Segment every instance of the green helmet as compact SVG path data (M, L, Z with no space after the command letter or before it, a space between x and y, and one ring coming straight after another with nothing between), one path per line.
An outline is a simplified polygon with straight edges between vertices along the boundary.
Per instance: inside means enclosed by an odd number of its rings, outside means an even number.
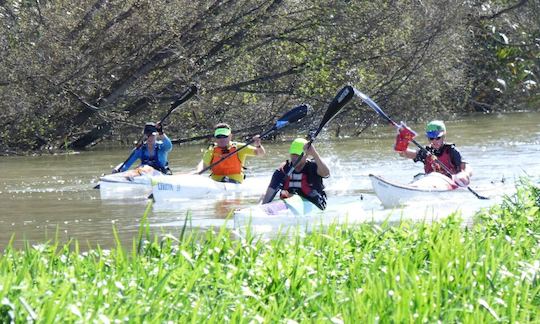
M297 138L292 142L290 146L289 153L292 154L300 155L302 154L304 145L308 142L306 139L302 138Z
M435 120L430 122L426 125L426 134L428 138L436 138L442 136L446 134L446 128L444 122L439 120Z

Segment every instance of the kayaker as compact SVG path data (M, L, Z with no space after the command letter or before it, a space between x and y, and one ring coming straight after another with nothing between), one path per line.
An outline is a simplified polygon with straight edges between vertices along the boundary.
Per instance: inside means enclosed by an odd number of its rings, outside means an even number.
M404 125L405 130L401 130L397 137L396 142L395 149L401 156L412 159L416 162L421 161L424 165L425 175L434 172L439 172L451 178L459 186L465 187L469 185L472 174L472 169L467 163L463 161L460 152L456 149L455 144L445 143L446 127L443 121L439 120L434 120L427 123L425 131L428 140L430 144L423 149L415 151L407 147L408 143L415 136L407 136L411 133L417 135ZM443 163L450 172L449 174L439 163Z
M172 174L172 173L168 166L168 154L172 149L172 143L165 133L164 133L162 125L159 123L147 122L144 127L143 132L145 139L142 145L134 151L130 158L118 169L113 169L113 173L127 171L135 161L140 160L141 162L139 167L133 171L136 173L141 174L150 172L154 169L166 174ZM138 174L134 174L130 176L135 176Z
M245 148L232 155L218 164L211 168L211 178L216 181L220 182L243 183L245 176L243 172L245 163L247 156L263 156L266 152L261 143L261 139L259 135L253 136L253 145L249 145ZM233 152L246 144L238 142L233 142L231 128L227 123L220 123L214 126L214 138L215 142L203 153L203 157L197 168L197 172L219 160L224 156Z
M278 190L281 190L280 194L280 198L287 198L297 194L305 198L310 201L323 211L326 206L326 194L324 191L323 178L329 177L330 172L328 167L319 155L313 144L308 144L308 140L301 138L297 138L291 144L289 149L290 159L281 164L279 168L274 171L271 181L263 198L262 203L269 203L273 198ZM302 158L295 168L290 177L286 177L288 172L300 156L304 152Z

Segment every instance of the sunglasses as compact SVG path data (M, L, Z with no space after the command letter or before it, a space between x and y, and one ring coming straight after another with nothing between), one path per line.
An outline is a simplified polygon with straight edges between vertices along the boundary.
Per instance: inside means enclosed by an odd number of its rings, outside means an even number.
M431 141L435 140L439 140L443 137L441 136L437 137L435 137L431 138L433 137L428 137L428 140Z
M216 138L226 138L229 136L223 135L217 135Z

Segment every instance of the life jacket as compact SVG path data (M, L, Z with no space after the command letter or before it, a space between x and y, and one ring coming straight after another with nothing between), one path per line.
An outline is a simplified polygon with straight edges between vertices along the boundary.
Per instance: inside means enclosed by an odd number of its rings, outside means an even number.
M312 166L313 162L308 160L300 172L294 170L291 176L285 178L283 185L283 189L291 193L297 194L305 198L313 203L321 209L324 209L326 205L326 194L324 191L323 178L316 173L316 168ZM292 166L287 160L285 166L281 169L286 175Z
M459 172L461 166L454 165L452 161L452 157L450 152L453 148L455 144L449 144L445 143L442 148L436 151L431 147L426 147L426 149L432 154L428 154L426 158L423 160L424 164L424 170L426 174L433 172L438 172L445 175L449 177ZM439 165L439 162L445 165L451 172L449 175L444 168ZM440 160L438 162L435 160Z
M141 151L141 158L140 156L142 166L147 165L148 165L161 172L165 174L167 174L172 173L169 168L168 166L168 162L163 163L162 161L159 161L158 154L160 147L159 143L155 143L157 144L154 144L154 153L152 157L150 157L150 156L147 144L146 143Z
M211 168L213 174L219 176L225 176L234 174L238 174L242 173L242 164L237 154L234 155L221 162L217 165ZM212 159L210 165L220 160L224 156L234 152L237 150L236 143L233 142L228 148L223 148L216 146L213 147L213 154Z

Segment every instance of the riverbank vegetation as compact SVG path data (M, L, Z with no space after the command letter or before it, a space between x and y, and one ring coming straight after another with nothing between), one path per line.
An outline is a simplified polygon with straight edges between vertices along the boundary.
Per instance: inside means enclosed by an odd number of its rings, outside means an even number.
M198 98L189 102L171 116L166 127L168 134L178 142L204 138L217 121L229 122L242 134L259 131L260 126L272 123L273 119L299 103L306 102L314 106L314 113L302 126L307 129L319 122L322 110L344 84L350 83L373 98L387 112L398 120L416 120L472 111L498 111L538 106L539 90L540 5L538 1L518 0L458 1L334 1L320 0L298 1L266 0L215 1L155 0L101 0L35 1L8 0L0 2L0 124L0 153L88 148L104 140L131 143L137 139L144 121L159 119L179 93L192 83L200 85ZM358 135L378 119L374 114L357 103L331 125L336 133Z
M540 318L540 234L539 189L525 183L518 190L516 195L505 199L501 205L478 213L474 224L465 228L457 214L435 223L366 224L356 227L333 227L308 234L279 236L268 241L247 234L238 239L225 227L216 232L190 233L182 230L177 236L167 235L159 239L150 239L144 225L131 251L123 250L119 241L117 247L109 250L98 248L82 253L76 241L64 245L48 244L28 246L20 251L7 246L0 258L0 322L36 321L52 323L59 321L104 322L221 322L226 321L251 323L321 321L338 323L363 322L538 322Z

